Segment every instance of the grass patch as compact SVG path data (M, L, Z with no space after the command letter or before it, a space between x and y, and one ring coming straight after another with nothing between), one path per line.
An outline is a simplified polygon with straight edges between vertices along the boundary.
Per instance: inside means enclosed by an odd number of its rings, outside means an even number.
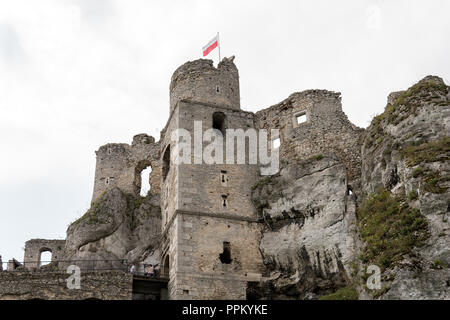
M433 263L433 269L444 269L448 268L448 264L440 260L434 260Z
M408 193L408 199L411 201L417 200L419 195L418 196L418 192L416 190L412 190L412 191Z
M335 292L331 294L325 295L319 298L319 300L358 300L358 294L355 288L351 287L345 287L340 289L339 289Z
M419 168L415 168L412 173L412 177L415 178L419 177L422 174L423 170L422 168L418 167Z
M319 160L323 159L323 155L321 154L317 154L319 155L316 155L313 157L315 160Z
M362 238L366 244L365 248L362 251L360 258L363 263L372 263L378 265L383 271L402 259L404 255L410 253L414 247L422 246L429 235L426 219L421 215L418 209L409 207L405 200L401 197L397 196L392 196L386 189L381 189L372 195L358 208L358 224Z
M258 188L262 187L267 184L270 183L271 179L271 178L272 177L269 176L265 177L256 182L252 187L252 189L253 191L257 189Z
M402 157L407 158L406 163L407 165L412 167L421 163L427 163L439 161L443 161L450 160L450 136L446 136L439 140L435 141L426 142L418 143L411 143L399 150Z
M448 188L447 187L443 187L439 184L446 181L450 181L450 175L446 174L448 175L441 176L439 172L434 170L432 171L427 173L424 179L425 183L423 187L426 192L428 192L436 194L442 194L446 192Z
M85 214L72 223L73 224L78 224L82 222L84 222L89 225L98 223L102 222L99 219L101 208L100 210L100 205L102 202L106 193L106 191L99 196L95 202L93 202L91 206Z

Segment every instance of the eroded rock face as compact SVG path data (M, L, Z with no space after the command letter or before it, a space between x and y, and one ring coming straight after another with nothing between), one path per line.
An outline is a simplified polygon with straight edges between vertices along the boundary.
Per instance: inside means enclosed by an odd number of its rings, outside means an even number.
M124 259L130 262L143 262L154 263L159 261L159 242L161 226L161 216L158 196L148 196L144 198L137 197L123 193L120 189L115 188L108 191L96 201L85 215L70 225L67 231L67 237L65 251L65 260L119 260ZM97 268L119 267L121 262L99 262L95 264Z
M355 223L356 200L354 195L348 195L347 182L344 165L335 158L326 156L289 164L282 168L277 176L263 179L254 189L252 198L265 222L260 245L265 264L269 272L268 278L263 285L265 298L314 298L322 294L332 292L339 287L345 286L351 275L351 266L356 257L358 245Z
M362 179L363 201L380 187L404 198L407 205L419 209L421 214L426 217L430 236L423 247L414 249L394 270L387 270L384 277L386 290L391 289L382 297L388 299L423 299L448 298L450 290L450 275L445 266L450 266L450 225L448 221L450 213L450 90L439 77L428 76L406 91L390 94L385 112L374 119L364 134L362 153ZM444 270L437 269L443 266Z

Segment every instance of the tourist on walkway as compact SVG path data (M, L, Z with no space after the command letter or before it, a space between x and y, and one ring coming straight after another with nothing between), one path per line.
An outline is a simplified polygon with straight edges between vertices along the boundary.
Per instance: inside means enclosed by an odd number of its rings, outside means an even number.
M152 264L150 264L146 273L146 276L148 276L152 278L156 275L155 274L154 268Z
M136 274L136 268L135 264L132 264L131 268L130 269L130 273L134 275Z

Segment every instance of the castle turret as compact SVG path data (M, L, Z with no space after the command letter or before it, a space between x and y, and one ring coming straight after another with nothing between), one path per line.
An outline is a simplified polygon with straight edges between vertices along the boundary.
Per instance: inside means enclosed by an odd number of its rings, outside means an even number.
M214 68L212 60L201 59L188 62L179 67L174 73L171 79L170 90L170 112L173 111L177 103L181 100L187 100L215 105L225 106L231 109L240 109L239 77L238 70L233 61L235 57L225 58L219 63L218 68Z
M180 163L173 161L179 154L172 138L174 132L180 129L194 137L199 131L203 136L208 130L215 129L222 132L254 128L253 114L240 110L238 71L232 59L225 58L215 69L211 60L199 60L187 63L178 68L172 77L171 90L171 116L162 134L161 147L162 178L161 187L162 234L161 257L163 274L169 275L168 291L171 299L245 299L247 282L260 280L263 264L257 241L260 236L257 212L251 201L251 188L256 182L259 176L259 167L255 164L237 164L236 149L230 162L221 160L211 163L194 161L196 148L203 150L209 145L206 140L194 141L189 146L190 161ZM228 140L236 142L236 137L225 138L224 146Z

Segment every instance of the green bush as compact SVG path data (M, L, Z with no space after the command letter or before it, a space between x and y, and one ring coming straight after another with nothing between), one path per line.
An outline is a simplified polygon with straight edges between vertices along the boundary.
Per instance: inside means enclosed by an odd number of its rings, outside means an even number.
M410 201L417 200L418 198L418 192L416 190L412 190L410 193L409 191L408 198Z
M421 246L428 237L428 228L426 220L417 209L409 207L403 198L398 196L393 196L386 189L382 189L371 195L358 209L358 224L361 236L366 245L361 254L360 258L363 263L373 263L381 267L383 270L390 267L411 251L415 247Z

